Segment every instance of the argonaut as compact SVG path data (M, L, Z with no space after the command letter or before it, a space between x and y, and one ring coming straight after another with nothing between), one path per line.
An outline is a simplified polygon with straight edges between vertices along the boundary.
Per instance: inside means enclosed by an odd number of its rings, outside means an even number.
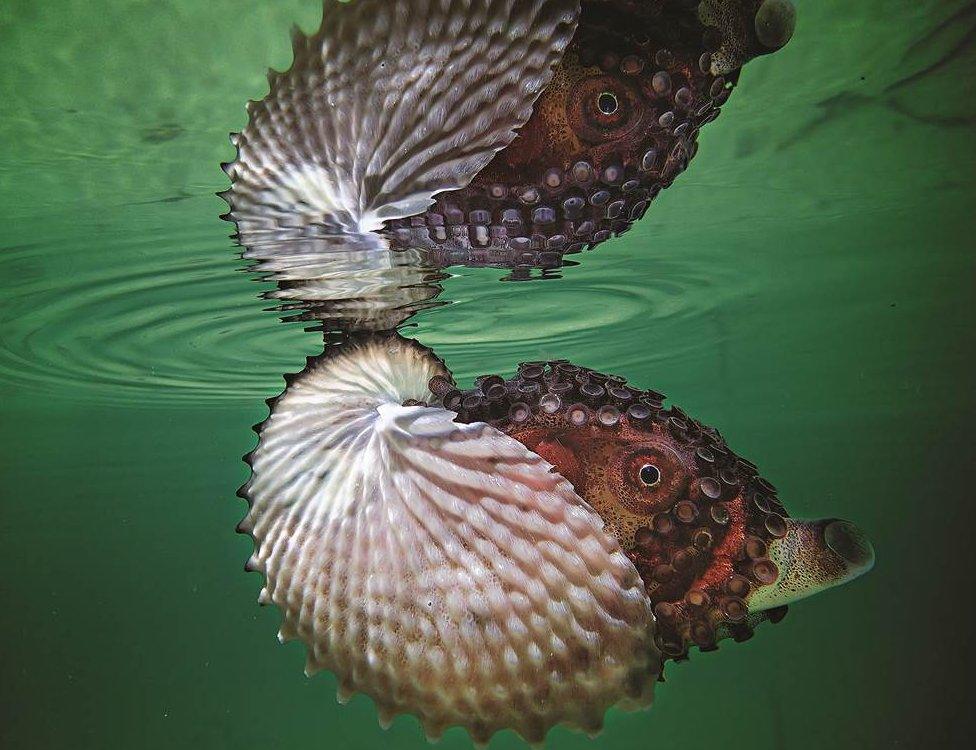
M285 73L269 72L270 93L248 105L249 122L232 140L239 153L225 168L233 185L223 194L242 233L282 226L358 235L366 242L427 249L442 263L557 266L563 255L594 246L626 230L644 214L653 198L683 171L697 151L699 129L717 117L748 59L782 48L792 35L796 13L788 0L566 0L325 0L321 29L311 36L294 32L294 63Z
M431 738L450 725L463 725L479 742L508 727L534 743L559 722L596 733L609 706L648 706L665 658L683 659L691 646L712 650L722 638L745 639L762 619L780 619L788 603L855 578L873 567L874 550L857 526L835 518L807 521L789 518L771 484L759 477L755 466L731 451L717 431L697 422L656 392L632 388L622 379L562 361L524 363L513 378L487 375L463 392L431 350L394 334L358 336L310 361L272 405L254 452L246 457L254 473L241 492L251 507L240 528L256 541L249 567L265 574L261 598L283 609L282 639L299 638L308 648L308 670L330 669L339 677L341 698L359 690L374 698L384 722L401 712L417 713Z

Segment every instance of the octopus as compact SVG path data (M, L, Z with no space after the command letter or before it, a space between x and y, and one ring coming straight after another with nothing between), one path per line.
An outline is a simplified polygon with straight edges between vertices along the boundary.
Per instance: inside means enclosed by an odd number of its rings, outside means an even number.
M795 11L789 0L458 0L356 0L350 3L325 0L322 27L312 36L294 32L294 62L288 72L269 72L270 91L264 99L249 103L247 128L232 137L238 158L224 166L233 186L222 194L232 208L228 215L243 233L284 226L307 233L316 229L360 237L365 244L426 249L438 264L559 266L564 255L588 249L625 232L644 215L653 199L683 172L697 152L699 130L720 115L746 61L782 48L794 33Z
M789 603L862 574L873 565L873 550L860 529L838 518L803 522L789 517L772 484L758 474L757 466L733 452L716 429L703 425L677 406L665 407L663 393L630 387L625 379L562 361L520 363L516 375L507 380L497 375L480 376L472 389L461 392L449 378L435 378L429 385L439 404L458 413L459 422L486 421L547 460L599 514L637 569L654 608L657 625L656 645L668 659L685 660L691 646L710 652L722 639L747 640L761 621L781 621Z
M513 729L529 742L540 742L557 723L597 734L608 707L648 708L666 661L685 659L691 649L714 650L722 639L746 640L762 620L780 621L788 604L866 573L875 562L872 546L858 526L840 519L794 520L753 464L733 453L716 430L699 423L656 391L633 388L625 380L561 360L523 363L511 379L489 374L461 391L444 363L430 350L397 334L358 335L310 360L272 405L249 461L253 475L239 493L250 505L240 528L256 545L247 567L265 575L260 601L277 605L284 614L279 638L304 642L309 675L325 668L337 674L340 701L359 691L373 698L384 725L401 713L415 713L431 739L459 724L480 744L502 729Z

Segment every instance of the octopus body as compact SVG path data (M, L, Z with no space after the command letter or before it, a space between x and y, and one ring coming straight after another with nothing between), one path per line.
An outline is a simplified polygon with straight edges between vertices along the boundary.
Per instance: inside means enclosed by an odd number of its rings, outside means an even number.
M766 619L777 623L786 613L787 603L865 572L873 563L873 552L860 530L841 520L798 521L789 517L772 484L760 476L755 465L733 452L716 429L701 424L676 406L665 408L663 394L631 388L624 380L563 361L522 363L513 379L492 375L478 378L474 388L462 392L446 379L437 379L430 385L443 407L456 411L460 422L486 421L550 462L601 516L639 572L656 615L656 643L664 655L677 660L685 658L691 645L708 652L727 636L739 641L751 638L755 626Z
M757 37L755 18L789 13L793 8L772 2L649 2L585 0L582 5L578 27L551 80L535 104L533 114L512 144L498 154L467 188L438 195L435 205L422 215L389 223L399 243L429 246L441 263L558 265L562 255L580 252L625 232L646 213L652 200L684 171L697 152L699 130L719 116L748 58L782 47L790 34L764 35L765 45ZM792 32L792 21L783 22Z

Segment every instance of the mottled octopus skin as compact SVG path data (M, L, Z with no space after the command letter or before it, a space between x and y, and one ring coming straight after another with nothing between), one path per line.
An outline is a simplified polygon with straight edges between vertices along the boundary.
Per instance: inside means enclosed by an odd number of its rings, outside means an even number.
M563 361L524 363L509 381L495 375L479 377L473 389L462 392L446 377L435 378L429 386L440 404L458 413L460 422L486 421L548 460L602 517L640 573L657 618L656 643L664 655L677 660L685 658L691 645L710 651L723 637L746 640L761 620L780 621L787 609L778 603L793 600L853 576L836 568L851 560L861 573L873 563L873 553L855 526L852 545L864 547L845 552L845 558L820 554L824 526L834 523L843 534L845 521L797 522L789 518L772 485L758 474L756 466L732 452L717 431L700 423L675 406L665 409L663 394L631 388L622 378L606 375ZM660 484L650 489L639 484L638 474L645 463L659 468ZM784 560L783 549L801 563L781 576L775 558ZM798 555L784 538L794 529L801 548L815 551ZM809 545L803 540L810 530L821 535Z
M699 130L717 117L739 75L740 65L758 52L750 50L717 65L716 58L733 33L702 22L701 14L717 25L726 17L749 29L760 2L713 2L723 13L700 11L698 2L589 1L583 2L578 30L547 88L536 102L533 115L512 144L505 149L465 189L441 194L425 214L388 223L398 242L430 248L432 257L445 264L558 266L563 255L582 251L628 230L647 210L652 200L680 174L697 152ZM600 110L601 98L617 110L609 116Z

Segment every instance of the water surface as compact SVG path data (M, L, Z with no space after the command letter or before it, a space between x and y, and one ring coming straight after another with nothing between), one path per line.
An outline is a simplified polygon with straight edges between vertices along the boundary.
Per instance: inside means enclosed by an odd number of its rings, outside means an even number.
M971 734L970 719L952 707L967 696L971 625L965 616L973 455L973 246L976 4L941 0L801 1L798 33L785 51L750 64L722 117L702 132L700 155L633 230L547 278L515 283L499 269L450 269L437 304L422 305L405 332L437 350L462 382L484 372L512 372L517 361L565 357L665 392L690 413L720 429L733 448L761 466L794 516L848 516L866 529L879 552L876 570L850 586L793 606L784 623L760 628L755 639L670 668L650 714L611 713L598 741L558 729L549 738L557 748L840 748L944 746ZM228 186L217 164L234 155L225 134L244 125L243 101L265 94L264 68L288 66L290 23L313 29L320 13L316 1L8 2L0 10L0 449L4 615L0 619L0 735L4 747L427 747L415 721L401 717L384 733L367 698L338 707L332 675L304 679L302 647L276 645L277 611L256 605L259 579L242 571L251 543L232 532L244 509L233 493L247 476L239 456L255 445L250 426L268 415L265 404L323 343L316 321L275 298L275 286L241 261L215 192ZM471 747L462 731L449 731L443 748ZM501 735L492 748L520 747L513 735Z

